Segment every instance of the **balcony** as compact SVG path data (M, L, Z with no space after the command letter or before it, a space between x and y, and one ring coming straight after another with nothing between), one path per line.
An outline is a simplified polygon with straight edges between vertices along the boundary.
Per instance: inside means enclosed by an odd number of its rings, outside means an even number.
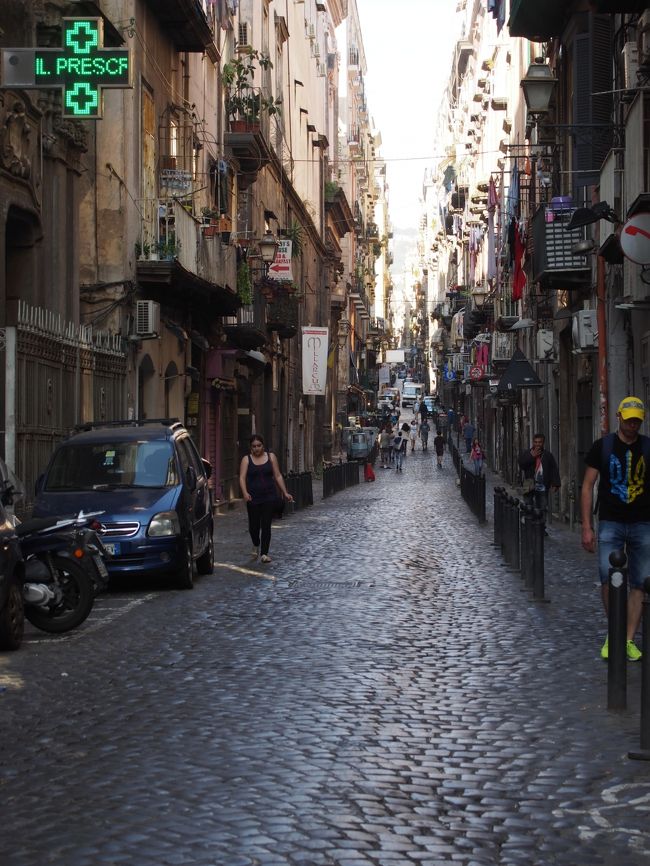
M224 317L222 321L224 331L231 345L246 351L254 350L266 344L267 338L265 323L265 303L262 297L258 296L253 304L241 306L234 316Z
M565 22L570 15L570 4L563 0L548 0L544 3L540 3L539 0L512 0L508 26L511 36L521 36L535 42L543 42L561 35Z
M253 120L249 119L230 120L230 131L224 134L224 142L227 149L236 160L239 166L237 181L240 190L245 190L255 181L260 170L266 166L271 160L270 141L270 116L263 109L259 116ZM268 97L260 88L259 95L262 100Z
M213 25L208 16L208 5L200 0L156 0L150 4L155 12L158 20L179 51L196 52L206 51L213 62L218 62L219 56L214 42Z
M284 292L277 295L272 302L269 302L267 309L267 318L266 325L268 330L277 332L278 336L282 339L289 339L293 337L298 333L299 321L299 302L297 298Z
M566 226L574 210L570 210L553 214L553 221L547 223L547 209L543 206L538 208L532 219L532 280L541 284L544 289L576 289L590 284L592 271L591 260L587 255L572 255L572 249L575 244L586 239L586 231L585 226L567 231Z
M137 262L136 271L138 283L147 286L159 295L160 299L176 305L181 299L204 316L208 313L219 316L235 312L239 304L236 292L236 251L234 247L222 243L219 237L204 237L201 224L175 200L160 201L159 211L162 215L159 220L157 260L152 258Z

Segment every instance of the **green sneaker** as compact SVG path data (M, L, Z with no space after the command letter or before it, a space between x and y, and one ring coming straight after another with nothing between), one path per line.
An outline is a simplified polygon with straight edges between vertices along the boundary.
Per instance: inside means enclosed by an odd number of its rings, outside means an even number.
M632 640L627 640L627 656L628 660L633 661L639 661L642 657L642 652L640 651Z
M608 659L608 637L607 637L601 649L601 657L604 661Z

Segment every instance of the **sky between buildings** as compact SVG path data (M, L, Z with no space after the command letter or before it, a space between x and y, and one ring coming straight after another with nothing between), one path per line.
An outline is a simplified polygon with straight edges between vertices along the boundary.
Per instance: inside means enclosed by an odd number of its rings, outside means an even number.
M424 172L433 153L434 116L438 111L442 94L449 78L459 20L456 14L457 0L357 0L357 4L367 62L366 89L370 114L382 137L381 154L386 161L389 190L389 215L396 234L402 230L416 230L420 215L419 199L421 195Z

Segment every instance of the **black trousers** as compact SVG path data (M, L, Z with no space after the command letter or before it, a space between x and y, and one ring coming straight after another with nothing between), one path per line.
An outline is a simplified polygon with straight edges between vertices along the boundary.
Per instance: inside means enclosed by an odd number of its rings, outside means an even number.
M261 555L268 554L271 537L271 525L276 506L275 502L269 502L255 505L248 501L247 506L249 525L249 532L254 547L260 546L260 551Z

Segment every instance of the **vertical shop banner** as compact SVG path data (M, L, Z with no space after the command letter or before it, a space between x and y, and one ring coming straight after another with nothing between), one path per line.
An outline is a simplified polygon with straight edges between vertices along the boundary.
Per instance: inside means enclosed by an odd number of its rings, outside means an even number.
M326 389L328 350L328 327L310 327L302 327L302 360L303 382L303 393L307 395L325 395Z

